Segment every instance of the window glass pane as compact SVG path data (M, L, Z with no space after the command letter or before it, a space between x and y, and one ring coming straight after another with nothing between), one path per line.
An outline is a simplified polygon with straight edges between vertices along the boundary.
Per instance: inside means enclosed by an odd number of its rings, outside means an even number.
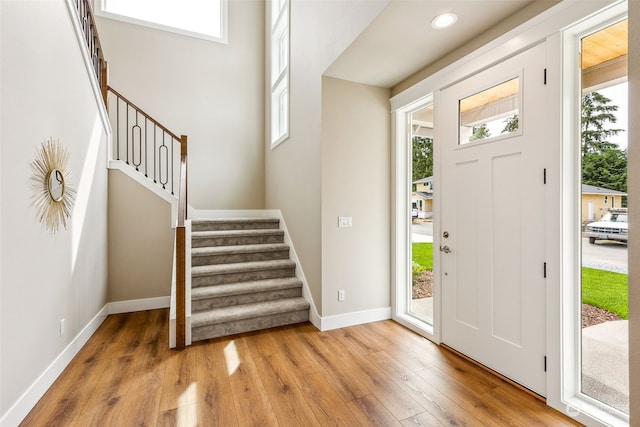
M223 0L102 0L102 11L152 23L197 33L217 38L222 38L221 9Z
M271 117L272 133L272 141L276 141L287 133L288 127L288 93L286 75L279 83L273 91L272 100Z
M627 208L627 165L628 151L627 120L629 116L627 83L628 23L626 19L594 32L581 39L581 139L577 154L581 160L580 178L582 183L580 196L581 222L578 226L581 251L580 318L578 333L580 337L580 389L582 393L600 402L599 407L611 407L628 414L630 406L629 396L628 323L628 216L635 214Z
M272 7L271 12L271 24L272 28L275 27L276 23L282 14L283 16L284 14L284 9L287 2L287 0L272 0L271 3Z
M520 78L517 77L472 95L459 101L459 121L460 125L459 144L461 145L491 137L517 132L519 128Z
M269 59L270 63L271 99L270 119L271 127L271 142L273 148L285 139L288 134L289 106L288 77L289 55L289 0L271 0L271 19L270 48Z
M284 32L281 36L279 41L279 72L282 72L288 64L288 48L289 44L288 37L288 33Z
M428 104L421 109L412 113L410 118L411 128L410 134L411 146L411 245L410 249L411 259L410 273L411 281L407 283L409 300L409 313L427 325L433 326L434 289L433 266L434 197L435 197L433 169L434 149L434 104Z

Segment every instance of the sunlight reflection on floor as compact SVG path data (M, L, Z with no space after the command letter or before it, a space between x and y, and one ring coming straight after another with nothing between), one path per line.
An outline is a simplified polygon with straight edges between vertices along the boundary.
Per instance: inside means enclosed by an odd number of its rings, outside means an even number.
M240 361L236 346L235 341L231 341L225 346L224 351L225 359L227 367L227 371L229 376L233 375L233 374L240 365Z

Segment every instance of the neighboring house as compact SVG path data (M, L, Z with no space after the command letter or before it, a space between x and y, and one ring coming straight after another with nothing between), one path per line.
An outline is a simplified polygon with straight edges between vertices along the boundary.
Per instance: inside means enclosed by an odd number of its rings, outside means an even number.
M627 197L627 193L595 186L583 184L582 189L581 216L582 224L599 220L609 209L623 207L622 200Z
M110 68L110 83L169 127L189 136L189 200L196 209L243 211L265 209L281 209L320 316L331 327L392 317L392 262L395 257L392 199L396 177L390 139L392 130L389 100L443 67L540 14L553 1L513 2L534 7L497 19L498 24L449 51L439 51L437 63L413 62L423 55L405 54L415 69L394 75L379 85L346 80L327 71L385 9L415 4L418 9L431 2L371 1L292 1L290 48L287 52L290 86L289 139L274 150L266 143L269 125L265 96L271 83L265 77L265 58L270 47L265 42L265 3L260 0L231 0L228 4L229 44L217 44L100 18L96 21ZM36 0L32 1L0 1L1 80L0 225L0 426L17 425L107 315L118 312L166 307L169 301L173 236L169 206L117 170L107 169L111 130L99 97L94 96L96 85L83 60L82 37L76 33L77 23L71 19L71 0ZM53 235L43 230L32 208L29 165L39 144L52 136L69 149L69 167L77 196L68 228ZM630 100L637 94L638 43L630 43ZM426 181L415 194L425 212L431 209L432 189ZM337 216L353 215L353 228L336 230ZM638 299L630 288L629 309L637 319ZM629 342L638 342L640 327L632 322ZM638 370L631 364L631 385L640 385ZM628 159L632 171L640 162L634 150ZM402 59L382 57L382 64L391 67ZM338 289L346 290L347 300L337 301ZM398 21L389 31L410 28ZM636 41L640 35L636 25L629 38ZM501 2L487 2L482 8L497 8ZM632 234L629 247L636 248L638 237ZM548 325L548 329L560 333L561 325ZM368 191L362 191L361 178L366 177ZM436 51L441 44L429 39ZM631 390L636 402L640 390Z
M415 185L415 191L413 191L411 196L413 208L418 209L418 218L431 218L433 210L433 184L434 182L433 175L413 182L412 184Z

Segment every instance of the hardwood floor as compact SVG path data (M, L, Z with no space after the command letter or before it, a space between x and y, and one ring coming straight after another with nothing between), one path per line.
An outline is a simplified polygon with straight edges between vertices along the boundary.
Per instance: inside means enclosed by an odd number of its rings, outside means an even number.
M568 426L576 423L526 393L391 321L379 322L320 333L309 323L199 342L182 351L169 350L167 309L109 316L24 421L23 426L334 426Z

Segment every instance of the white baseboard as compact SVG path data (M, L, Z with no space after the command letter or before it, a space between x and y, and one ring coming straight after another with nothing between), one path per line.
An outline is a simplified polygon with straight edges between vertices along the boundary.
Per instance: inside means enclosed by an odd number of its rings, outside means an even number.
M383 307L385 308L380 308L331 316L322 317L320 321L321 326L319 329L323 331L362 324L391 319L391 307Z
M0 427L13 427L19 425L71 361L103 322L109 313L107 303L83 329L45 370L2 417L0 420Z
M170 296L166 296L162 297L159 297L143 299L112 302L107 304L108 310L108 314L115 314L148 310L164 308L170 307Z

